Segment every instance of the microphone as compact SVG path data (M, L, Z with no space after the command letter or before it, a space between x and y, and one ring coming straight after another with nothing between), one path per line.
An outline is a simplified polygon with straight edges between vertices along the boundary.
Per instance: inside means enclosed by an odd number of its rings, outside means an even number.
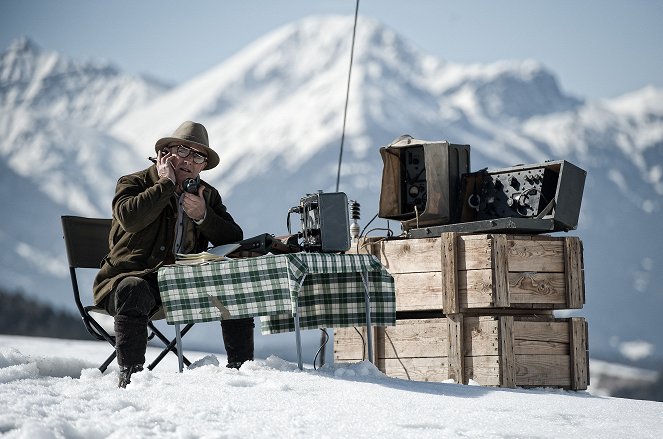
M186 192L194 194L197 194L200 182L200 181L199 177L195 178L186 178L182 183L182 189Z

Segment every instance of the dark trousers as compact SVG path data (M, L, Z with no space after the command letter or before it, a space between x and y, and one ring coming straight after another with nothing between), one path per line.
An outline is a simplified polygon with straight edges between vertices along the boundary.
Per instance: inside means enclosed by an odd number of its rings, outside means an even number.
M114 326L116 341L117 362L120 366L141 365L145 363L145 354L147 343L147 324L150 316L160 308L161 303L156 274L151 274L145 277L128 277L119 282L116 288L103 299L101 304L114 319ZM252 317L242 319L225 320L221 322L224 343L229 363L242 363L249 360L253 360L254 350L253 334L254 324Z

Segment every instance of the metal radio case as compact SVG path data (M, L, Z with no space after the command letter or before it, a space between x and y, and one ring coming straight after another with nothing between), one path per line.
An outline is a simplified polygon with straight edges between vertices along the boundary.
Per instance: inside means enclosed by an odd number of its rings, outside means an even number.
M533 233L565 231L576 229L578 222L586 175L586 171L567 161L561 160L528 165L522 165L496 170L485 170L463 175L461 184L459 221L455 224L417 229L410 232L409 237L437 236L442 233L449 232L476 233L482 232Z
M418 140L404 134L386 147L379 148L384 164L380 196L379 213L380 218L400 220L403 230L423 226L445 224L455 222L455 215L458 209L457 195L460 188L461 175L469 172L470 162L470 146L453 144L446 141L432 141Z
M303 241L302 246L305 251L334 252L344 252L350 249L351 244L349 228L349 208L347 196L342 192L327 193L319 192L314 194L310 194L300 200L300 208L302 237Z

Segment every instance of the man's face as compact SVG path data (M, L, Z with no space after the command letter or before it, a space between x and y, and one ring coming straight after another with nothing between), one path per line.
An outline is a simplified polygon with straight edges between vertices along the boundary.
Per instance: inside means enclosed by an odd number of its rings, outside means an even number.
M196 178L205 167L207 164L207 157L204 150L201 148L192 147L183 145L171 145L162 150L162 154L169 152L172 154L173 158L171 162L174 168L176 178L176 182L179 186L186 178Z

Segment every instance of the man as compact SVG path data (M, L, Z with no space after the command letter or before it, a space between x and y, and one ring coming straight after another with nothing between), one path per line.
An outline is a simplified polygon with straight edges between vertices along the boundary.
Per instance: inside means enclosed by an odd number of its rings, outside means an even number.
M174 263L176 253L195 253L207 250L210 241L214 246L238 241L243 238L243 232L227 211L217 190L199 179L200 171L214 168L219 162L219 155L209 146L208 135L204 125L187 120L177 128L171 137L160 138L154 147L157 155L155 164L141 171L120 177L112 204L112 225L109 239L110 249L94 282L94 301L114 316L117 359L120 369L119 387L127 387L132 374L142 370L145 359L148 320L161 305L156 273L162 265ZM253 359L253 319L248 319L222 320L223 338L228 357L227 367L239 368L243 362Z

